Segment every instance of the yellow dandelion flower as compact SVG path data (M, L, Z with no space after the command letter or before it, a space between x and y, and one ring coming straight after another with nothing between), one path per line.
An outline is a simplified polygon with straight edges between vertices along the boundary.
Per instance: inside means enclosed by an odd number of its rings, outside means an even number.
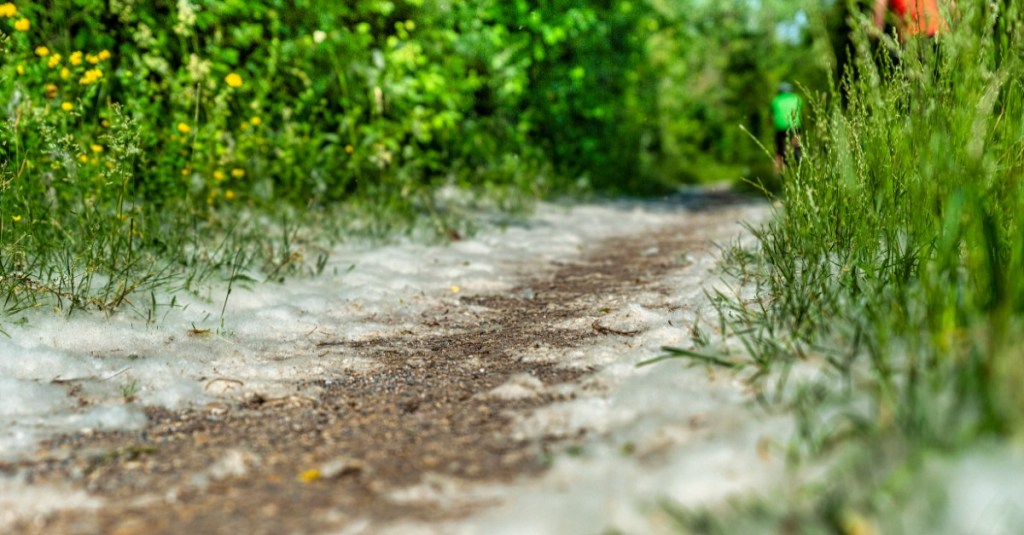
M93 144L90 146L90 150L94 153L98 154L104 152L104 147L101 145L97 144Z
M246 173L247 172L243 169L239 168L235 168L231 170L231 176L234 178L241 178L245 177Z
M110 59L111 55L111 54L108 49L104 49L97 54L97 58L101 61L104 61Z
M95 68L86 71L82 77L79 82L82 85L88 85L98 80L103 77L103 71L97 68Z
M12 217L12 221L16 222L20 222L22 220L22 216L20 215L13 215Z
M15 30L22 32L27 32L31 28L31 24L29 20L25 18L22 18L15 22Z
M235 199L235 195L236 196L234 191L229 189L225 191L224 196L226 200L231 200Z
M89 63L94 65L100 62L98 55L89 54L86 54L85 56L85 60Z
M213 177L216 181L220 181L225 180L226 176L223 171L219 170L215 170L213 173Z
M461 289L458 285L452 285L450 289L452 293L459 293Z
M83 56L83 51L74 51L69 57L69 61L73 66L77 66L81 65Z
M44 57L48 56L50 54L50 50L45 46L37 46L34 51L37 56Z
M262 118L258 116L254 116L248 121L254 126L258 126L262 124Z
M54 53L50 58L47 63L48 68L52 69L57 67L60 63L62 59L62 55L58 53Z
M100 123L102 127L107 128L111 125L110 124L108 120L104 119Z
M225 77L225 83L230 87L237 88L243 86L243 80L239 74L232 72Z
M23 75L25 72L25 68L23 64L18 64L16 67L16 71L19 75Z
M309 483L317 480L321 478L321 472L317 469L312 469L304 471L300 474L299 478L301 482L305 483Z
M65 102L61 103L61 108L66 112L70 112L74 110L74 105L70 102Z
M0 5L0 17L9 18L14 17L17 13L17 7L12 3L8 2Z
M177 125L177 130L182 134L187 134L189 133L191 129L189 125L183 122L179 122Z
M70 76L70 70L65 67L60 70L60 71L59 75L61 79L67 80Z
M84 154L80 154L77 158L81 163L87 163L88 161L88 156Z
M346 145L344 149L347 154L352 154L354 151L354 147L350 144L348 145Z

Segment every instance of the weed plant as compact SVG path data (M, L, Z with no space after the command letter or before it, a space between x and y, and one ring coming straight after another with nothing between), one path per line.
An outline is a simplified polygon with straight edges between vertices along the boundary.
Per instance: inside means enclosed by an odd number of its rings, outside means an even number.
M984 434L1006 435L1016 433L1021 423L1019 324L1024 307L1024 280L1019 277L1024 261L1024 185L1021 181L1024 164L1024 64L1001 47L1020 45L993 34L997 15L1017 21L1021 11L1011 6L1007 12L965 4L956 31L940 36L937 43L915 38L901 46L886 37L874 56L862 34L856 68L828 99L818 99L819 113L804 163L790 170L784 185L784 213L758 234L767 266L766 289L772 297L765 316L812 353L819 342L842 349L836 355L871 362L863 384L876 403L875 426L928 444L951 446ZM851 374L852 362L833 364ZM794 357L798 355L772 355L772 361Z
M961 452L982 443L1016 441L1024 430L1024 154L1024 68L1019 55L1024 17L1020 6L1009 3L956 2L961 7L953 30L934 41L914 38L903 44L887 36L875 41L864 29L853 32L856 59L837 87L811 98L814 115L803 161L785 172L779 215L758 230L760 262L738 252L732 268L758 290L755 298L740 300L720 294L717 299L732 331L741 336L761 377L785 378L790 367L807 362L821 369L823 380L784 390L798 419L797 459L835 454L854 463L815 483L814 492L796 491L791 511L771 505L779 525L807 532L867 533L882 525L884 532L941 532L943 515L922 516L924 524L911 528L901 522L901 504L927 493L941 509L942 492L917 492L912 483L924 459ZM766 514L759 504L740 523ZM733 532L727 523L706 532ZM675 516L692 528L696 525L681 512Z

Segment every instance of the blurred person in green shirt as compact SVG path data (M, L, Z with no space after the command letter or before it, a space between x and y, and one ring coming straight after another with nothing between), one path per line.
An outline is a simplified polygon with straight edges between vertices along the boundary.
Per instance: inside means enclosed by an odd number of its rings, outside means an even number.
M787 82L782 82L779 86L778 91L771 103L772 116L775 133L775 167L777 173L780 173L790 154L797 163L801 156L801 150L799 136L803 103L802 97L793 92L793 86Z

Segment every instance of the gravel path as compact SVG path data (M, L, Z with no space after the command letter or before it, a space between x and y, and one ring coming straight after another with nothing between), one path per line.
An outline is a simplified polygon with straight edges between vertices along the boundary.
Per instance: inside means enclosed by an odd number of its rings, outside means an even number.
M705 505L763 486L783 469L771 446L786 429L755 413L743 383L710 370L669 364L636 370L635 362L655 355L659 345L689 345L692 326L711 313L703 293L720 245L741 234L736 221L764 216L765 208L727 194L705 195L658 230L587 244L581 256L537 266L510 292L459 295L454 300L421 313L417 327L359 340L323 338L315 343L325 373L295 381L294 394L269 397L256 394L178 410L147 408L148 423L142 430L69 434L48 441L34 456L0 464L0 472L23 483L27 492L42 485L68 487L78 506L9 515L11 532L56 534L251 533L590 533L608 528L655 530L665 522L643 506L663 495L688 505ZM376 364L363 370L344 364L355 357ZM647 392L665 398L628 401ZM537 513L526 519L523 507Z

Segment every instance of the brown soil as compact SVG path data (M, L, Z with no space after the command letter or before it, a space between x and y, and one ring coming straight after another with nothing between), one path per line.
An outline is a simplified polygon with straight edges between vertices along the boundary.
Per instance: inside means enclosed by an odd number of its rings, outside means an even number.
M483 482L499 482L544 471L552 452L565 447L565 439L518 441L509 438L510 412L528 410L554 401L549 395L507 401L484 395L516 374L528 373L548 385L580 380L583 371L518 359L524 348L545 346L552 349L584 347L599 337L632 335L600 324L603 303L627 303L636 292L659 291L658 280L671 271L687 269L681 253L709 252L714 246L691 235L694 226L714 227L735 222L735 212L724 208L687 218L687 225L596 244L583 259L546 271L506 295L462 296L460 305L422 318L427 335L408 333L361 343L321 342L326 359L334 351L359 354L382 363L380 368L361 374L339 369L335 375L296 385L296 392L319 391L317 396L267 399L257 396L235 404L216 403L185 411L147 410L151 424L143 431L64 436L52 441L31 460L0 465L0 473L21 475L31 483L69 483L105 500L99 510L62 511L15 526L18 533L74 534L191 533L313 533L340 528L357 519L386 523L397 519L438 520L471 513L474 507L437 507L422 501L393 499L395 489L405 489L436 476ZM590 328L570 329L552 327L582 318Z

